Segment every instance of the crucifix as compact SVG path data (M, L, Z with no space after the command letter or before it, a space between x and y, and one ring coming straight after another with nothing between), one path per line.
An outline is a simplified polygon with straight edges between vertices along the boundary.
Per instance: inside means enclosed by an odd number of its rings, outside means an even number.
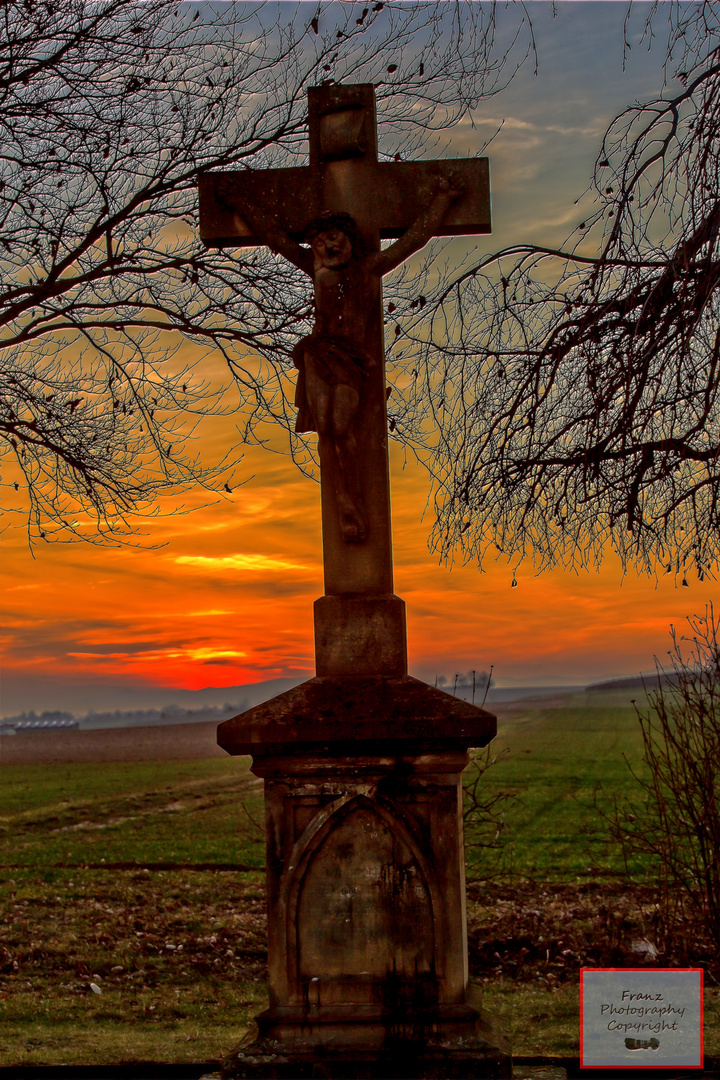
M312 332L295 346L297 432L317 431L321 474L322 529L325 594L315 604L316 669L318 676L406 674L407 662L404 602L393 593L393 581L383 326L382 277L426 244L430 237L490 233L489 166L486 158L449 161L383 162L378 161L374 86L363 84L309 88L309 166L211 173L200 177L200 236L207 247L266 245L295 264L313 280L316 320ZM382 239L396 240L383 250Z
M488 160L378 162L374 90L371 85L330 85L309 90L310 165L296 168L206 174L200 178L200 230L206 246L265 244L308 274L314 291L315 317L312 331L295 345L297 432L317 432L320 463L325 594L315 602L316 677L219 725L218 742L230 755L253 755L252 770L265 784L269 1007L256 1017L257 1028L225 1059L224 1080L293 1080L321 1075L352 1079L511 1077L512 1067L507 1043L494 1031L468 975L461 777L471 747L485 746L497 732L494 715L408 676L404 603L393 591L381 278L435 236L490 232Z

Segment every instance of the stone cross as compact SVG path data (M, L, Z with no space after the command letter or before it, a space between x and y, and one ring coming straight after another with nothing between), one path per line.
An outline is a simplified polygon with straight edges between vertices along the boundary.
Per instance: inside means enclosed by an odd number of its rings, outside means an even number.
M218 742L230 755L253 755L252 772L265 780L269 1007L257 1016L257 1037L249 1035L222 1063L225 1080L288 1080L323 1075L354 1080L511 1077L512 1064L507 1043L493 1028L468 977L461 779L470 747L484 747L497 733L494 715L408 676L403 601L393 593L381 278L434 236L490 232L488 161L378 162L373 86L325 86L309 90L310 164L300 168L208 174L200 179L200 233L207 246L266 244L312 278L315 300L315 326L295 347L297 432L317 431L320 458L325 591L315 605L316 677L219 725Z
M407 667L404 603L393 593L393 583L381 277L434 237L491 232L488 159L398 162L378 162L374 86L361 84L309 88L309 166L211 173L200 177L200 236L207 247L267 245L292 261L313 279L316 315L314 330L296 346L298 431L317 431L320 461L325 595L314 604L317 675L405 675ZM396 239L394 244L381 250L381 239Z

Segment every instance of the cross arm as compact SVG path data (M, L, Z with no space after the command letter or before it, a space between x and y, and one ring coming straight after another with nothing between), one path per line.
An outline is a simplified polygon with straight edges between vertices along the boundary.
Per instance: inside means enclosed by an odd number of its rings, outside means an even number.
M312 166L207 173L199 177L200 236L206 247L251 246L268 242L264 234L257 235L243 216L243 207L252 204L262 208L297 245L307 225L325 211L346 212L353 216L364 234L377 233L382 240L402 238L428 207L436 193L440 177L458 176L463 193L450 206L430 235L441 236L484 234L491 231L489 166L487 158L437 161L361 163L356 169L353 162L331 162L324 168Z
M453 200L431 235L439 236L477 235L491 233L491 216L489 162L486 158L378 163L371 214L382 239L400 239L429 207L438 191L439 182L443 181L462 190L459 197Z
M439 177L436 191L432 199L420 213L407 231L388 248L378 254L376 265L380 274L384 275L397 267L414 253L422 248L434 236L438 235L438 230L450 207L463 193L463 185L454 177Z
M312 254L298 242L314 208L306 190L310 187L307 167L259 171L249 170L223 173L208 173L199 177L200 238L207 247L266 245L310 275L314 272Z
M242 208L243 216L250 226L255 236L262 238L262 242L275 253L281 255L311 277L314 271L314 260L312 254L307 248L303 248L273 217L257 207L246 202Z

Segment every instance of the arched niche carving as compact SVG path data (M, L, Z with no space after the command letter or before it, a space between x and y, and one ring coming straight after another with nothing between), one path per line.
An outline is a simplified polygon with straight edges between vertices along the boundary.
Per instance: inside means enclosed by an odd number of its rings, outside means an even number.
M322 974L323 999L342 1000L342 982L352 981L355 1001L360 983L368 984L368 1000L373 1000L373 987L392 973L401 979L442 974L442 950L436 916L441 907L433 885L433 872L413 833L413 823L404 820L380 798L358 795L342 797L320 812L298 840L292 853L286 896L288 973L291 986L306 988Z

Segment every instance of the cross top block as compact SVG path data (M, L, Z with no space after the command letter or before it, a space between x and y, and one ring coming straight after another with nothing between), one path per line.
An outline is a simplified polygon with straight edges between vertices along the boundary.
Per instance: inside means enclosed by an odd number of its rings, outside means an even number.
M376 113L374 88L372 84L339 85L324 87L312 87L308 89L308 110L310 165L317 167L327 161L364 157L377 162L377 141L375 117Z
M491 232L489 165L488 158L399 162L378 162L375 96L373 84L337 85L309 88L309 166L209 173L199 177L200 211L200 236L206 247L253 246L265 243L264 237L254 235L242 215L242 204L247 198L273 213L278 224L296 240L302 240L306 226L325 212L351 213L368 242L400 238L431 200L440 177L458 176L465 192L450 208L437 231L438 236L485 234Z

